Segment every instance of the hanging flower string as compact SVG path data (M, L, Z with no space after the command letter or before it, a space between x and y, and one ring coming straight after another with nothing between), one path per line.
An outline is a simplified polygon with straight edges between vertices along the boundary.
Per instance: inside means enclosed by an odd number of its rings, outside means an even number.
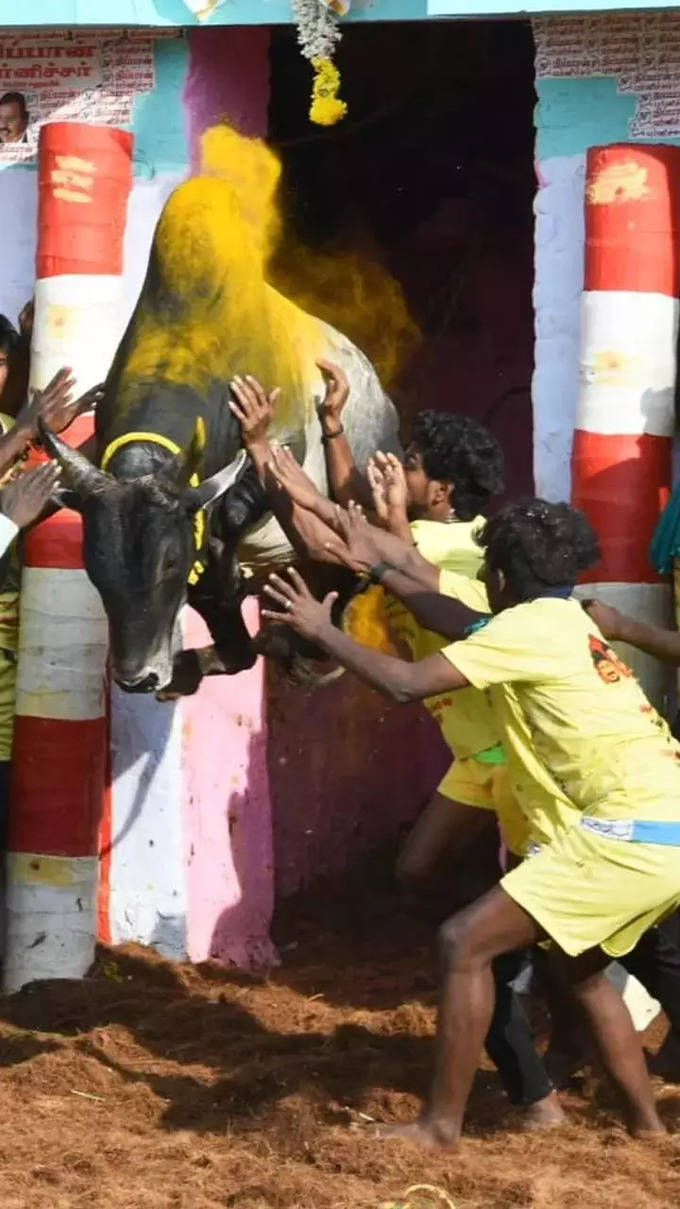
M347 104L337 96L340 84L340 77L338 69L331 60L327 59L313 59L314 77L312 91L312 101L309 114L311 121L318 125L325 126L333 125L343 118L347 111Z
M347 112L347 105L339 97L340 77L339 72L333 61L336 46L341 37L337 18L349 12L349 0L291 0L298 30L298 41L303 55L312 65L314 72L311 103L309 115L311 121L318 125L329 126L341 120Z

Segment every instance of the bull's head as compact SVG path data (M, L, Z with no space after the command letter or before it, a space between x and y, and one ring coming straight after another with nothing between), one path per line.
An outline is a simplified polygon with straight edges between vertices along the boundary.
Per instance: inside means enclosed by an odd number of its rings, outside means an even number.
M166 471L122 481L97 468L43 425L40 430L45 448L59 462L67 491L61 502L77 509L83 518L85 568L102 599L109 622L113 676L121 687L129 691L150 692L167 684L172 676L177 617L186 597L186 583L196 557L195 515L234 485L247 459L242 449L228 466L196 487L188 486L191 475L191 451Z

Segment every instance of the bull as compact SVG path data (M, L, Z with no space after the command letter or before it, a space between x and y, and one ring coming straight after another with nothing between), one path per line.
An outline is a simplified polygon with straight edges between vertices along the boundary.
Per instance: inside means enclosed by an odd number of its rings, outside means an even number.
M287 443L320 490L328 490L317 410L325 386L315 363L322 356L343 367L352 386L343 422L360 468L376 448L398 450L397 415L368 359L345 336L302 310L267 284L265 240L256 239L233 184L217 177L199 176L182 183L169 198L157 223L142 291L110 370L96 415L96 455L93 462L46 429L42 437L48 450L61 466L70 505L82 513L85 569L100 594L109 622L112 675L124 691L186 693L195 691L204 674L232 674L251 666L259 652L281 655L299 675L313 652L290 649L290 635L264 633L252 641L241 616L242 598L262 572L293 558L285 535L268 510L267 497L241 444L240 428L228 405L233 376L248 373L282 389L273 436ZM213 644L202 651L180 651L178 615L187 600L206 622Z

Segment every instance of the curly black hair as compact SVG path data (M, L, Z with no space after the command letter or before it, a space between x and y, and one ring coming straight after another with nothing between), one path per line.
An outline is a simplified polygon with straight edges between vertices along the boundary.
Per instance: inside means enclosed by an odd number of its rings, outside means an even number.
M552 503L538 498L510 504L487 522L478 537L479 544L485 548L487 566L492 570L502 570L514 595L520 601L538 596L544 587L570 586L576 583L580 572L597 562L601 555L598 539L587 518L583 513L565 503Z
M500 445L484 427L468 417L455 414L424 410L415 417L411 431L411 440L422 455L424 469L429 478L451 483L451 503L458 518L465 521L473 519L486 507L491 496L501 491L504 485L504 460Z
M11 357L18 347L22 338L11 322L5 315L0 314L0 351Z

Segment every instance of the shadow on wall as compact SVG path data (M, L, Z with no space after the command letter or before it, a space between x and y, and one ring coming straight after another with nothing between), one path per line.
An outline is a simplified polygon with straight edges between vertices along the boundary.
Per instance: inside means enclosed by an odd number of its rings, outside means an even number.
M214 924L205 956L242 969L266 967L276 963L275 951L268 938L268 925L273 907L272 862L268 813L269 807L268 793L261 783L266 740L261 732L250 734L246 758L240 769L223 776L226 803L223 809L214 802L211 807L219 821L222 838L219 848L220 878L225 891L225 902L209 897L202 903L192 896L192 909L197 912L206 907ZM228 788L238 777L239 788ZM261 826L254 825L254 816L259 816ZM201 895L201 887L196 887L196 894Z
M263 671L259 665L237 676L206 678L198 693L176 705L159 705L153 697L129 696L113 688L111 737L112 831L109 861L104 860L103 871L110 874L109 915L113 940L135 940L152 945L169 958L200 961L210 957L244 968L271 964L276 959L268 936L273 904L270 803L266 763L266 721L263 710ZM199 619L188 609L183 622L184 646L204 645L208 638Z
M126 695L114 685L111 692L111 801L110 838L102 844L100 910L114 940L135 939L152 945L168 957L182 959L187 953L186 894L182 876L182 823L178 788L181 783L180 752L181 723L177 706L161 706L151 697Z

